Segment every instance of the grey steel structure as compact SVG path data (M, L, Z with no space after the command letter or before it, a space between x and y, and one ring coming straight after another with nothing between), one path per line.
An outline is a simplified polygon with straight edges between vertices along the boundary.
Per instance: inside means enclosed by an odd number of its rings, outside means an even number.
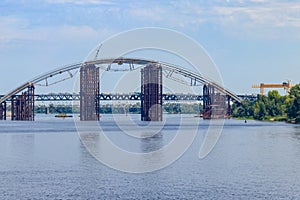
M43 102L51 101L55 102L56 101L79 101L80 99L80 95L78 94L64 93L51 93L47 94L36 94L34 95L35 99L35 103L37 101L45 101ZM114 93L100 93L99 97L101 102L102 101L129 101L127 100L134 101L140 101L141 99L141 94L139 93L128 93L124 94ZM176 93L172 94L166 93L167 94L163 94L162 99L163 97L163 102L166 101L186 101L184 102L193 101L203 101L203 95L192 94L188 94ZM240 99L245 100L254 101L258 98L257 97L256 95L237 95ZM10 98L6 101L6 102L10 102ZM0 95L0 99L1 98L5 95Z

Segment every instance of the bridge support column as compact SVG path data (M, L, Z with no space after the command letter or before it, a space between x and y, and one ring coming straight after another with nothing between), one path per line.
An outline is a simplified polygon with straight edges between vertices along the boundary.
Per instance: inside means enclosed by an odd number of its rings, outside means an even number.
M49 114L50 107L49 109L49 107L45 107L45 114Z
M100 112L99 114L100 107L99 92L100 88L99 73L99 69L98 67L97 69L95 65L85 65L81 67L80 72L80 120L83 121L96 121L100 119Z
M4 102L0 104L0 120L6 120L6 102Z
M210 119L211 117L211 116L212 108L211 110L212 98L211 93L213 93L213 88L212 88L208 85L204 85L203 88L203 118L206 119Z
M141 70L141 120L144 121L162 121L162 69L160 65L156 64L149 64Z
M226 118L231 118L231 103L230 105L231 97L229 96L227 96L227 111Z
M228 107L226 104L226 95L216 91L214 87L210 85L204 85L203 90L203 118L206 119L219 119L226 118L228 113Z
M19 95L15 95L11 97L11 120L31 121L34 121L34 89L35 89L33 84L32 84L28 86L27 91L21 93L23 94Z

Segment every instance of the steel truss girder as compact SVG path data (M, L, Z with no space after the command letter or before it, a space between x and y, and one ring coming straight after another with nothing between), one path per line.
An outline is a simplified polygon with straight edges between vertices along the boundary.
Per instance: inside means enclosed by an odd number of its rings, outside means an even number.
M35 101L79 101L80 99L80 95L78 94L67 94L69 93L63 94L59 94L51 93L49 94L36 94L34 95L35 99ZM101 100L109 101L114 100L140 100L140 93L134 94L130 94L101 93L98 98ZM178 100L183 101L200 101L204 100L202 95L188 94L182 94L178 93L176 94L163 94L163 100L166 101ZM237 95L240 99L245 100L254 101L258 98L257 97L256 95ZM10 102L10 98L6 100ZM0 95L0 98L4 96Z

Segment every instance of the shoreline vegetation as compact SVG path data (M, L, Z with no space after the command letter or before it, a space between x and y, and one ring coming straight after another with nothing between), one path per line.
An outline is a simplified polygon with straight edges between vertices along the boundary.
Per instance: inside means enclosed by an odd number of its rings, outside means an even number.
M239 104L233 104L232 109L232 117L236 119L247 120L254 119L252 120L269 121L282 121L295 124L300 124L300 83L291 88L289 94L282 96L275 90L268 92L267 96L258 95L257 100L253 101L246 100Z
M180 103L174 102L172 103L167 103L163 105L163 111L164 113L173 114L193 114L197 113L197 114L202 112L202 105L198 103ZM102 104L100 107L100 113L103 114L140 114L141 104L140 106L140 103L129 104L123 103L121 104ZM59 105L49 104L48 106L42 105L37 105L35 108L35 113L46 113L51 114L64 113L69 114L74 113L79 114L80 110L79 106L75 106L73 107L70 105Z

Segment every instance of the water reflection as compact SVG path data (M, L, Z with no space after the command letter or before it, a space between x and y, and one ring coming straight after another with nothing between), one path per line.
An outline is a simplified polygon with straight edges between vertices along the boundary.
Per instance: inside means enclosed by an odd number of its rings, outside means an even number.
M157 130L161 125L161 123L153 123L147 126L147 131L134 132L139 138L128 136L127 134L125 138L123 132L114 128L110 127L111 122L107 124L103 121L99 127L98 122L84 122L78 121L76 123L80 138L85 146L92 155L101 162L109 167L123 171L135 173L140 173L158 170L172 163L180 157L190 145L196 133L197 129L190 124L188 126L188 130L183 130L187 126L180 126L177 131L178 123L171 123L163 128L163 132L161 131L157 134L153 135L153 130ZM136 146L137 142L140 145L137 151L133 148L122 148L119 144L130 146ZM122 125L126 125L128 131L136 131L135 127L131 126L130 127L126 121ZM192 123L190 119L187 118L183 121ZM166 135L167 140L164 139Z
M141 141L141 145L140 146L141 152L147 153L150 152L155 151L163 147L164 144L163 139L163 133L162 131L150 137L147 137L147 135L151 135L153 133L149 133L149 134L146 132L142 133L143 137L140 141Z
M296 139L300 140L300 126L295 126L294 128L295 132L294 135Z
M33 159L35 152L35 135L33 134L26 134L22 133L24 134L15 134L10 136L9 147L10 153L14 158L20 162L31 162Z
M35 136L32 134L22 134L24 135L17 134L13 134L11 135L0 135L0 161L1 165L0 166L0 170L4 170L17 168L21 168L33 162L34 158L35 148Z
M163 136L163 132L160 132L150 137L142 138L141 140L140 147L142 152L144 153L142 157L140 157L140 161L139 165L145 167L143 168L148 168L150 169L154 167L152 166L159 166L163 164L164 162L164 151L161 150L164 146ZM147 136L147 132L146 132L142 134Z

